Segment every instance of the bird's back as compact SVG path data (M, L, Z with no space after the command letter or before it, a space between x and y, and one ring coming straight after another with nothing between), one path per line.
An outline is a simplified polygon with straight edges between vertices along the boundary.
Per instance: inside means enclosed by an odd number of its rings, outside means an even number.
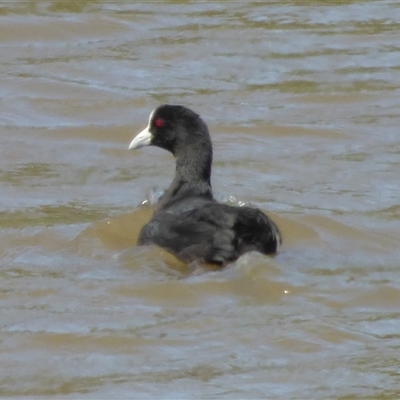
M276 252L278 244L282 241L279 230L272 220L259 210L248 207L236 207L211 201L194 198L183 200L173 205L173 207L158 211L147 225L142 229L139 239L139 245L154 244L163 247L174 253L185 262L191 262L195 260L202 260L206 262L220 264L237 259L242 254L249 251L256 251L266 254L270 254Z

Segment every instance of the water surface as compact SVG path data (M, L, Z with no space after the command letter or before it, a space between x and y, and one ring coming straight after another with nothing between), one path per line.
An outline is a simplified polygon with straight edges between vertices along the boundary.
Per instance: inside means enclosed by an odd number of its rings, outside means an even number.
M400 4L395 1L291 1L259 2L148 2L56 1L0 2L0 301L0 394L5 397L100 398L400 398L400 211L399 198L400 154ZM138 231L151 216L151 208L139 206L154 187L162 191L174 177L173 157L156 147L130 152L126 149L133 136L146 125L150 111L163 102L183 104L200 113L209 125L215 148L213 176L214 191L220 199L247 202L266 211L282 229L284 244L275 258L249 253L223 270L193 272L160 249L135 247Z

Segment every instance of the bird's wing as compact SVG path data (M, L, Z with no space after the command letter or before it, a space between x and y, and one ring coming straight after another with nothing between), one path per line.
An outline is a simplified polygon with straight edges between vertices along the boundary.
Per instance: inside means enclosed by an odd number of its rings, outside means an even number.
M158 213L143 229L139 238L139 244L148 244L153 243L168 249L176 254L184 260L190 262L194 260L201 259L207 262L221 263L226 260L231 260L237 257L234 245L234 232L232 229L234 223L234 219L231 215L218 213L216 209L209 210L205 207L188 211L179 214L164 212Z

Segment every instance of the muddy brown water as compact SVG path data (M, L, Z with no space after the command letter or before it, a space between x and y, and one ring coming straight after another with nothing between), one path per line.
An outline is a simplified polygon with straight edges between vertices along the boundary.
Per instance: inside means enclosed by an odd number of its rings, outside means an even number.
M276 398L400 398L400 111L400 3L396 1L291 1L259 2L154 2L50 1L0 2L0 395L4 397L57 398ZM281 227L285 242L275 258L249 253L223 270L193 272L160 249L135 247L138 231L151 215L149 207L139 207L149 194L167 187L174 174L173 156L154 147L131 152L126 149L134 134L145 126L151 109L164 102L183 104L199 112L210 126L215 149L212 185L222 201L247 202L266 211Z

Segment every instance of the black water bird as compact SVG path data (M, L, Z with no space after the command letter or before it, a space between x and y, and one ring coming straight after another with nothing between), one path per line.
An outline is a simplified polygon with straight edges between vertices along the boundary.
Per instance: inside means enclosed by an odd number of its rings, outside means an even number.
M235 260L241 255L250 251L256 251L266 254L275 253L282 240L280 232L275 223L260 210L249 207L238 207L219 203L214 199L211 185L212 147L210 135L206 124L197 114L184 106L174 105L161 105L150 114L148 126L134 138L130 144L129 149L136 149L150 145L158 146L172 153L176 159L176 170L174 180L159 201L151 219L141 230L137 245L155 244L173 253L181 260L188 263L200 261L222 265Z

